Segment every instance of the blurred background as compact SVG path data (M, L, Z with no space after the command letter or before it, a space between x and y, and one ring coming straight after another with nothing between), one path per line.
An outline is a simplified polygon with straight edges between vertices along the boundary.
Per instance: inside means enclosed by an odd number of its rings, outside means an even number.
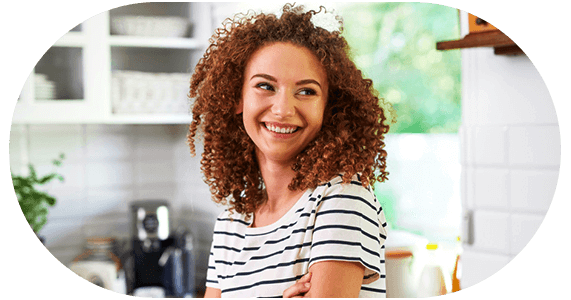
M191 158L186 140L188 117L188 82L194 66L208 45L208 38L224 19L248 10L278 12L281 4L205 3L149 3L124 6L99 14L70 30L47 51L31 73L16 104L10 138L10 169L13 175L29 176L32 163L38 176L59 174L37 188L56 199L55 206L47 206L46 222L37 232L46 247L60 262L92 282L118 292L160 297L200 296L203 291L214 219L223 208L214 204L200 173L200 155ZM525 55L498 55L489 47L442 51L436 49L437 42L463 39L469 32L467 12L431 3L322 3L328 9L333 9L344 19L344 35L351 47L352 57L365 76L372 79L379 95L395 107L398 118L386 138L389 180L374 187L385 211L390 229L387 245L387 293L389 297L434 295L472 286L495 273L519 253L535 233L550 205L559 173L560 151L559 127L551 98L537 70ZM152 278L141 278L135 270L157 269L155 265L140 264L140 253L166 270ZM101 275L98 282L87 276L96 271ZM159 229L168 231L168 237L158 237ZM151 286L162 286L162 290L142 289ZM61 164L52 162L64 154ZM315 3L306 6L317 10Z

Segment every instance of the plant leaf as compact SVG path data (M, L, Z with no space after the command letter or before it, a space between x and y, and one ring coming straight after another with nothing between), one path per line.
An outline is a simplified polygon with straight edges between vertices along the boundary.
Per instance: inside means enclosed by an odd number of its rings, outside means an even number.
M35 169L32 164L30 164L28 165L30 173L29 178L34 182L38 181L37 180L37 175Z
M38 180L38 184L42 185L47 183L53 179L58 175L54 173L47 175Z
M56 201L57 200L53 197L49 196L46 195L45 200L46 201L48 205L53 206L55 205ZM46 211L47 213L47 210Z

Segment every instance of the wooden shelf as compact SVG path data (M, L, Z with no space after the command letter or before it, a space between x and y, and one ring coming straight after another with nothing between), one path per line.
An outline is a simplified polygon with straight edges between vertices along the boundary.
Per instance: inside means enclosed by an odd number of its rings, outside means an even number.
M499 30L493 30L493 31L470 33L460 40L446 41L438 42L436 46L437 50L448 50L481 47L494 47L494 53L498 55L523 55L525 54L512 40Z

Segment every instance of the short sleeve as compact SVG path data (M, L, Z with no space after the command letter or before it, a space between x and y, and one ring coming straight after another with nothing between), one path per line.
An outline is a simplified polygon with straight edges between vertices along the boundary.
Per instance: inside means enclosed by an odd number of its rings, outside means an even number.
M331 184L322 195L319 195L316 204L316 210L310 255L310 265L317 262L330 260L360 262L366 268L362 284L368 284L378 279L384 272L384 249L383 245L387 235L384 227L385 221L378 219L382 212L380 205L370 190L362 186L357 182L343 183Z
M209 258L207 274L206 281L206 286L209 287L213 288L220 289L218 280L218 276L216 270L214 255L213 250L214 240L213 242L210 251Z

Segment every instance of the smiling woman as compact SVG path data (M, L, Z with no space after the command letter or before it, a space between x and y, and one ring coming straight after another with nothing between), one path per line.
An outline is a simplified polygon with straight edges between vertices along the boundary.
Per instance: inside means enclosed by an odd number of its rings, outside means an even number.
M314 16L328 13L321 11L303 12L303 8L286 5L280 17L265 14L241 16L227 22L212 38L213 42L196 68L192 78L190 96L196 98L188 137L193 154L195 138L200 127L204 132L204 149L201 168L210 187L214 201L229 206L218 217L215 225L208 270L206 297L279 297L283 296L332 297L385 297L384 243L387 237L385 215L372 190L372 184L386 180L386 153L383 140L389 128L388 108L376 95L371 80L365 79L348 56L348 45L338 31L328 31L311 23Z

